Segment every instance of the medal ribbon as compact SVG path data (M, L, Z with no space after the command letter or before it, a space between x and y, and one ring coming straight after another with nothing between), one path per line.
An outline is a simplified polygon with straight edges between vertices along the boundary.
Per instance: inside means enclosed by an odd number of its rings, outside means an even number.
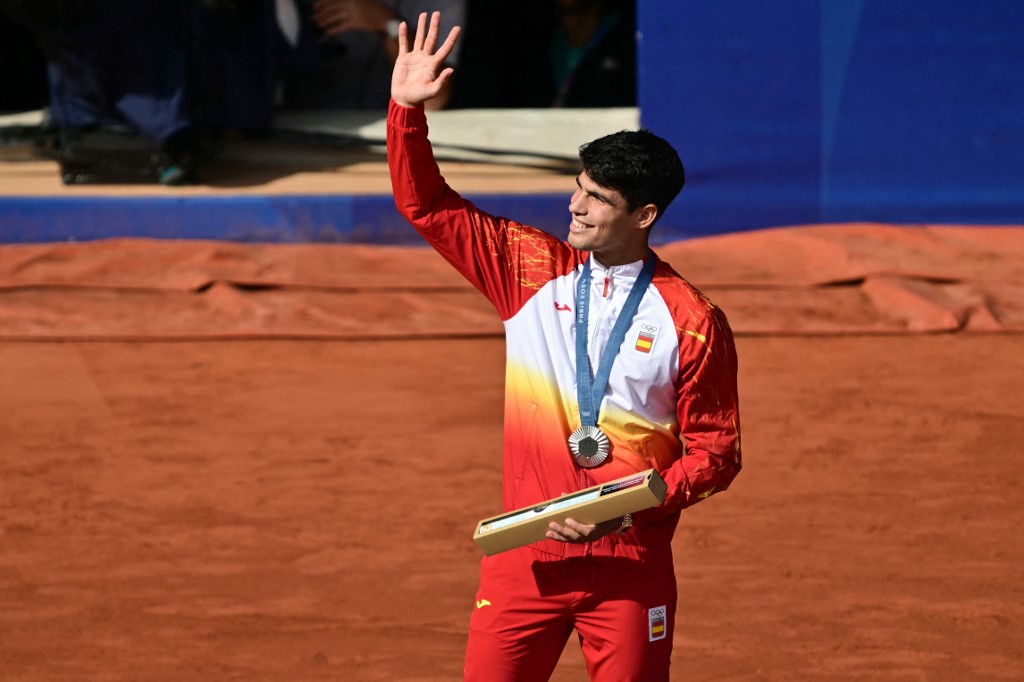
M601 402L608 383L613 363L640 304L641 300L652 280L657 258L650 251L647 260L636 280L613 327L611 334L600 360L597 373L591 383L591 366L588 351L588 326L591 279L591 254L585 262L577 290L576 349L577 396L582 426L596 426Z

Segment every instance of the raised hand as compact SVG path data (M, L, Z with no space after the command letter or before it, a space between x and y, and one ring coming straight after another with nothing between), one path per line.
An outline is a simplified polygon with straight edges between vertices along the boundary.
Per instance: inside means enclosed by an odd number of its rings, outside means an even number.
M392 76L391 95L397 104L407 107L417 106L439 94L453 74L452 67L444 67L444 63L454 47L460 31L460 27L454 27L441 46L437 47L440 19L440 12L435 12L431 15L428 29L426 12L419 15L415 37L410 48L408 40L408 28L405 22L400 25L398 41L398 55Z

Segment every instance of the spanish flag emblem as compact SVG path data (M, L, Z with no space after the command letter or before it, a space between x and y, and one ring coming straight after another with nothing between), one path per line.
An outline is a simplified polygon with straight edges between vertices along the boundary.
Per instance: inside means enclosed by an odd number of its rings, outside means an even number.
M648 610L649 626L649 641L652 642L666 638L666 628L667 606L659 606Z
M654 342L654 335L641 331L638 336L635 346L635 350L644 353L650 353Z

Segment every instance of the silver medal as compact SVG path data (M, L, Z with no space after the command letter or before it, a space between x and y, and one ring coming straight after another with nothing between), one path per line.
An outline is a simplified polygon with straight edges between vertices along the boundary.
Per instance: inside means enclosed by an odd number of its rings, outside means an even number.
M610 450L610 442L606 435L596 426L581 426L568 439L569 446L577 463L583 468L592 468L601 465L608 457Z

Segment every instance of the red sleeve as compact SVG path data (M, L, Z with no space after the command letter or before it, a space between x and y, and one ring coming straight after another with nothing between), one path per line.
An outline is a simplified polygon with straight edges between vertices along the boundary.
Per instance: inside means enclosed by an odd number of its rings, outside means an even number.
M684 447L683 456L661 473L667 484L668 490L663 504L651 512L651 518L661 518L677 512L727 488L742 467L737 381L738 367L733 335L723 312L709 303L709 308L703 320L691 320L680 332L680 374L677 387L677 415Z
M427 123L423 107L407 108L391 101L387 124L388 159L395 202L398 210L435 249L494 304L504 320L516 313L533 293L553 277L574 268L577 257L572 249L544 232L479 210L447 185L434 158L428 135Z

